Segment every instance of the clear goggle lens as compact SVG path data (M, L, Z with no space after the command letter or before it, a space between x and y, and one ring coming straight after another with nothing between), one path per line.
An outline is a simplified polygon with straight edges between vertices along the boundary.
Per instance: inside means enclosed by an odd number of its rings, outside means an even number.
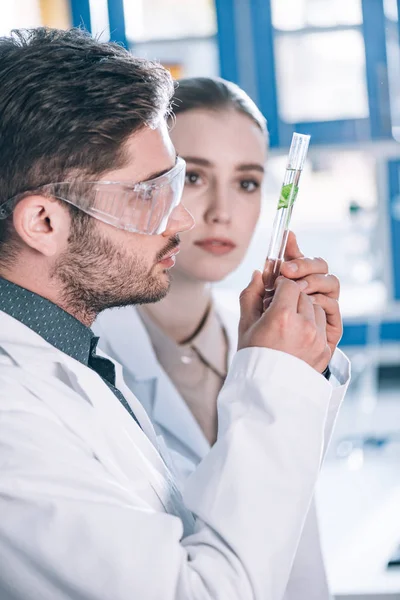
M152 180L131 185L123 182L64 182L44 185L33 191L62 200L76 207L91 216L114 227L132 232L150 235L162 234L166 229L169 219L175 209L180 204L185 180L185 161L178 157L176 164L170 171ZM29 192L24 192L0 205L0 219L4 219L11 214L19 199Z

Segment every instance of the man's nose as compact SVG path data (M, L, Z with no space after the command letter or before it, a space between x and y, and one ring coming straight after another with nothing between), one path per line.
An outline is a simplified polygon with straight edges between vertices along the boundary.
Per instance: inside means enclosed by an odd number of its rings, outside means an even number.
M168 221L166 230L163 234L163 236L168 237L187 231L191 230L195 225L195 221L191 213L187 210L183 204L179 204L172 212Z

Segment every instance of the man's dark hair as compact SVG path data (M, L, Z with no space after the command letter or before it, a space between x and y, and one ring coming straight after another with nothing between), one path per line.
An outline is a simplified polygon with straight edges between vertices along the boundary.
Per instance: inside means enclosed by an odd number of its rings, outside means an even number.
M217 111L231 108L249 117L260 129L264 134L268 144L269 138L266 120L252 99L237 85L229 81L216 77L192 77L179 80L172 102L175 115L192 110L199 109L203 109Z
M168 114L173 90L173 82L168 72L159 64L136 58L116 44L99 42L82 30L74 29L67 31L40 28L29 30L15 30L10 37L0 38L0 204L20 193L48 183L95 177L124 164L123 146L128 137L146 125L151 126ZM13 253L12 216L0 221L0 262L4 263ZM77 210L71 207L71 213L80 219Z

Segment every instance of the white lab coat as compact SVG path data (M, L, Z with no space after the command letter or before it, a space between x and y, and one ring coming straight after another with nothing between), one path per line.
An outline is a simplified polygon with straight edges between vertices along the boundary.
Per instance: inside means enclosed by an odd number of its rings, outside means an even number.
M181 485L210 451L210 446L196 420L182 397L158 362L147 332L135 308L131 306L121 309L106 311L99 316L93 328L96 334L100 336L100 347L122 365L125 382L140 401L148 414L158 435L163 438L170 452L175 469L175 473ZM321 549L315 501L311 505L285 595L285 600L326 600L330 597ZM335 419L349 382L349 362L341 352L337 351L331 363L331 368L337 381L332 384L332 394L327 421L325 427L325 449L330 439ZM238 314L224 306L215 298L217 313L227 333L230 352L229 363L233 358L237 345ZM300 387L304 384L300 379L295 383Z
M18 321L0 311L0 600L255 600L280 600L283 596L320 467L332 387L303 361L279 352L255 347L238 352L219 399L219 439L195 473L186 481L183 503L156 448L157 440L147 414L123 382L117 365L117 383L139 420L141 430L97 373L56 349Z

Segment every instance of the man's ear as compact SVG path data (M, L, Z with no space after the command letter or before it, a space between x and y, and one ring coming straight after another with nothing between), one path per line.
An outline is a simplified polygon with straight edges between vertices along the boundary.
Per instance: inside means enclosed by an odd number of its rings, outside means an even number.
M51 257L56 255L63 250L68 240L71 222L69 212L66 207L62 203L51 198L38 195L31 195L24 198L17 203L13 213L13 224L17 234L26 245L47 257Z

